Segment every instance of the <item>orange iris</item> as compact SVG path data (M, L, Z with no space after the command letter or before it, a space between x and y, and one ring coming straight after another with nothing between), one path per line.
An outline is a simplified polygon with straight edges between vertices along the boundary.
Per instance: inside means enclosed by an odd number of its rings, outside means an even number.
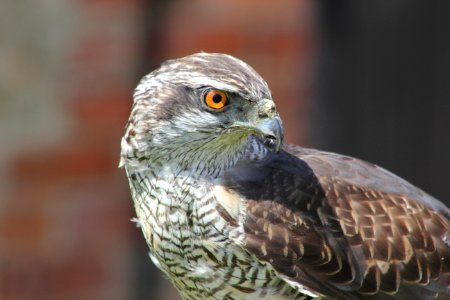
M210 90L205 96L205 103L206 103L208 107L215 109L220 109L227 105L228 99L227 95L223 92L219 90Z

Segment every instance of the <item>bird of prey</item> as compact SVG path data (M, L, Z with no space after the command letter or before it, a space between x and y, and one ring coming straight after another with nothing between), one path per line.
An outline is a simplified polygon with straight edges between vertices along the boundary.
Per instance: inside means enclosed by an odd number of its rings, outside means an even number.
M121 165L126 170L137 215L137 220L148 244L152 261L165 273L184 299L450 299L450 210L442 203L406 181L378 166L352 157L289 145L283 142L284 129L267 84L255 70L242 61L225 54L198 53L163 63L161 67L144 77L135 90L132 110L121 145Z

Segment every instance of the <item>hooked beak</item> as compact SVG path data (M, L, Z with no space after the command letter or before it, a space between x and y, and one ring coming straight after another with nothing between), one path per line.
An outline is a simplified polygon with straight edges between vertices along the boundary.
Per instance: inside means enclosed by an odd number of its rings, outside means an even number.
M262 141L266 147L273 151L278 152L282 146L284 137L284 132L282 123L281 119L277 116L274 117L261 119L258 123L256 127L260 134L258 136Z

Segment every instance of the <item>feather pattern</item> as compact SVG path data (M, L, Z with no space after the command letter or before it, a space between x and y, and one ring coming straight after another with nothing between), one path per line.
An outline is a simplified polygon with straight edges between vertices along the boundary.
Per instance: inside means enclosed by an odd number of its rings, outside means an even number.
M270 262L278 272L291 281L297 282L323 294L341 299L405 299L409 297L415 299L448 299L450 295L449 249L450 227L448 209L438 201L402 179L379 167L350 157L287 145L284 152L271 154L265 159L255 162L244 162L225 172L222 185L239 194L245 206L243 216L244 231L240 239L242 246L262 260Z

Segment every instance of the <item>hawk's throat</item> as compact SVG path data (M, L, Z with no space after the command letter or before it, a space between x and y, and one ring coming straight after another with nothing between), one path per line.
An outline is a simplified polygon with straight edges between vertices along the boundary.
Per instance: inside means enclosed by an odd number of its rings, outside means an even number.
M146 167L156 172L160 169L169 169L176 174L183 172L187 172L194 178L211 177L215 178L219 176L227 169L232 167L241 160L256 160L261 159L266 156L269 151L262 141L254 136L244 132L235 131L203 138L196 137L184 138L176 143L171 143L151 148L147 156Z

